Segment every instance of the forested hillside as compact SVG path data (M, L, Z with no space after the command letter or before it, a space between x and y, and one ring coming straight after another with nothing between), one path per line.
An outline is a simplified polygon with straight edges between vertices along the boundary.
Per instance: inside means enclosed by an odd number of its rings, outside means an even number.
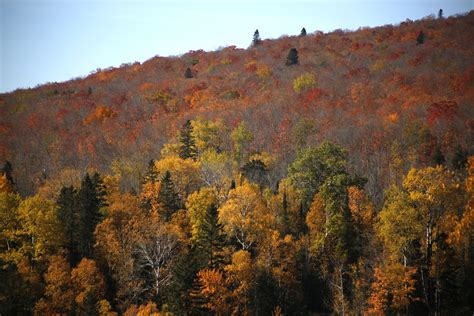
M145 62L96 71L86 77L0 95L0 238L0 307L0 314L152 315L193 315L424 314L472 314L474 310L474 156L474 12L450 18L431 18L354 31L313 32L261 41L257 31L248 50L229 46L213 52L191 51L179 57L155 57Z

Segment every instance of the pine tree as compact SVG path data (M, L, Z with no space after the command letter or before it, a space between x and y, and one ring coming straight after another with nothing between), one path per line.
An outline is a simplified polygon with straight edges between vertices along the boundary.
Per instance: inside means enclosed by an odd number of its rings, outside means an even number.
M307 35L306 29L303 27L301 31L300 36L303 37Z
M100 213L100 209L104 204L103 200L105 193L100 175L96 172L92 177L87 173L81 183L81 186L76 196L76 205L77 209L76 220L76 229L75 229L77 244L77 252L81 258L84 257L91 257L92 251L92 247L94 243L94 238L93 234L96 226L100 221L102 217Z
M62 187L60 194L56 202L58 209L58 218L62 225L64 237L64 246L68 251L69 259L69 263L72 265L80 260L76 252L77 246L77 240L75 239L76 219L76 206L75 202L76 192L72 185L68 187Z
M256 29L256 31L254 33L253 38L252 45L255 46L259 45L261 42L261 40L258 29Z
M188 79L193 78L193 74L190 68L188 67L187 67L184 74L185 79Z
M425 36L423 32L424 31L420 31L418 36L417 39L417 45L422 44L425 42Z
M179 155L182 159L186 159L191 158L195 160L197 156L197 151L195 141L193 135L192 136L193 128L190 120L187 120L185 124L183 126L180 132L179 139L180 137L180 142Z
M296 48L291 48L289 52L287 57L286 64L287 66L294 65L298 64L298 50L297 52Z
M438 13L438 17L439 19L443 19L443 11L441 8Z
M165 209L164 218L165 220L169 220L172 214L179 210L181 208L182 204L181 200L177 192L174 184L171 178L171 175L169 171L167 171L161 181L161 185L159 195L160 201L162 202Z

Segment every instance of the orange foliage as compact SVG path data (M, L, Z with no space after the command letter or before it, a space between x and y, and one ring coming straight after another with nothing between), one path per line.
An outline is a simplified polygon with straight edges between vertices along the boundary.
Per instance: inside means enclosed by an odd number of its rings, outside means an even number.
M99 122L104 122L114 118L117 116L117 112L106 106L102 105L96 107L94 111L87 117L83 120L83 123L86 124L86 125L96 121Z

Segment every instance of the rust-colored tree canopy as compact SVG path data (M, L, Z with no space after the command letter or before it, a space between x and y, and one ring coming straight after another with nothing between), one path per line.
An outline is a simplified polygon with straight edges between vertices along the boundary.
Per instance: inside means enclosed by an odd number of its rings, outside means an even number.
M469 315L474 313L474 62L474 12L445 18L440 16L353 31L309 32L263 41L256 30L253 44L247 50L231 46L209 52L191 51L179 57L155 57L147 61L97 71L86 77L0 95L0 315L328 315Z

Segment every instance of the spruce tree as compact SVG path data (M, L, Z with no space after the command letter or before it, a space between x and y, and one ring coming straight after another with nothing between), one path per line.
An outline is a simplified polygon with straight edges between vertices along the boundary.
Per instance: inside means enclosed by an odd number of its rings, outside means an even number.
M193 130L193 128L190 120L187 120L186 122L181 129L179 137L180 141L179 155L182 159L186 159L191 158L195 160L197 156L197 151L194 138L192 134Z
M194 77L193 76L191 69L188 67L187 67L184 74L185 79L189 79Z
M259 45L261 42L261 40L258 29L255 30L257 31L255 31L253 36L252 45L255 46Z
M159 194L159 198L163 205L164 209L164 219L169 220L173 214L181 208L182 204L181 200L173 182L169 171L167 171L161 181L161 185Z
M307 35L306 29L303 27L301 31L300 36L303 37Z
M143 185L144 183L153 182L157 182L158 180L158 174L155 167L155 161L152 159L149 160L147 170L143 179Z
M99 174L95 173L92 177L87 173L81 183L81 186L76 195L76 205L77 209L76 220L77 220L76 227L77 252L80 258L85 257L91 257L92 251L92 247L94 243L94 238L93 234L96 226L100 221L102 217L100 213L100 208L105 204L103 199L105 194L102 181Z
M441 9L439 9L438 16L439 19L443 19L443 10Z
M62 187L59 196L56 201L58 208L58 218L62 225L64 237L64 247L68 250L69 263L74 266L79 260L77 252L77 242L75 236L76 222L76 191L72 185L68 187Z
M207 267L212 269L217 268L223 263L222 251L224 244L224 236L222 232L222 224L218 220L217 205L213 204L208 207L206 211L205 215L201 224L201 233L198 237L196 241L197 247L204 253L207 260Z
M287 57L286 64L287 66L294 65L298 64L298 50L297 52L296 48L291 48L289 52Z
M425 42L425 36L423 32L424 31L420 31L417 38L417 45L422 44Z

